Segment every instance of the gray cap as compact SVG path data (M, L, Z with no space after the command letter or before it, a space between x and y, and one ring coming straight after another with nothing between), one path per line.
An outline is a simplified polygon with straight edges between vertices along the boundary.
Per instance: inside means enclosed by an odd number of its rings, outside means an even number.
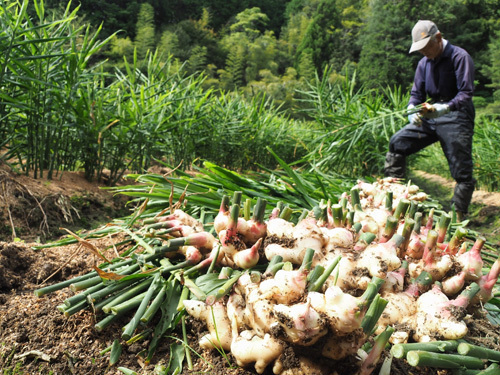
M409 53L423 49L428 43L431 37L439 31L436 25L432 21L426 20L419 20L415 25L412 30L412 44Z

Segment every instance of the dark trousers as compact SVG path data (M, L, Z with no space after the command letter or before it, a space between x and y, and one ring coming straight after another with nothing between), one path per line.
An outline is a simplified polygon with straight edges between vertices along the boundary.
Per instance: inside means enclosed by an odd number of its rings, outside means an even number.
M472 142L474 131L474 122L464 113L457 111L453 111L446 115L432 120L424 119L421 126L407 125L391 137L389 145L389 151L386 156L385 175L388 176L404 178L406 167L406 156L413 154L434 143L439 142L447 159L452 177L457 181L452 201L457 210L466 213L471 200L475 182L473 175Z

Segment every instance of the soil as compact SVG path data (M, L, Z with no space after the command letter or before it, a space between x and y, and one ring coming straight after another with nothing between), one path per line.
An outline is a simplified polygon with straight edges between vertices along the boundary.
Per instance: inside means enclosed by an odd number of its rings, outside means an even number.
M57 308L72 293L68 288L40 297L32 293L35 289L87 273L101 261L93 254L78 244L34 250L34 247L62 235L60 227L84 231L128 212L126 201L100 188L99 184L86 181L80 173L64 173L60 178L50 181L17 175L2 169L0 173L0 203L3 223L0 240L0 367L3 375L20 374L93 374L113 375L123 373L116 367L124 367L135 371L140 374L156 374L155 366L168 364L172 339L165 338L161 343L152 362L146 366L140 352L147 348L148 340L123 346L123 351L117 364L109 366L109 354L100 353L121 337L121 329L127 321L119 321L99 333L94 327L98 318L91 311L85 310L66 318ZM255 370L238 368L230 354L227 359L215 352L202 352L197 346L197 340L205 328L187 318L188 341L203 358L193 355L193 370L184 370L181 374L255 375ZM491 324L481 314L471 319L468 340L495 349L500 349L500 328ZM476 221L478 229L487 228L491 232L498 230L489 228L491 224L484 224L491 213L498 217L500 197L497 192L483 195L475 194L473 202L476 207L475 216L471 217L471 223ZM442 375L452 373L445 370L409 367L404 360L394 360L391 374ZM120 240L119 236L102 238L91 242L106 254L111 255L120 250L114 247ZM330 375L335 370L342 371L339 362L324 373ZM430 180L434 176L419 176Z

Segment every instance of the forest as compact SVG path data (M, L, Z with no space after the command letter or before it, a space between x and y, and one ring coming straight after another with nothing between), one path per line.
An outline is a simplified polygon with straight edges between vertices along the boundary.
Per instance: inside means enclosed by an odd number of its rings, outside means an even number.
M414 66L419 58L419 53L408 55L411 27L418 19L429 19L435 22L447 40L468 50L476 63L477 99L479 107L491 102L498 85L498 15L500 7L498 1L457 0L428 2L422 1L344 0L236 1L129 1L124 8L119 1L85 1L81 5L76 2L71 6L82 6L78 15L96 27L102 23L101 36L105 37L118 32L105 53L113 65L122 63L124 56L130 60L135 48L139 59L144 58L147 51L158 50L166 59L169 54L190 73L201 72L207 76L206 86L227 90L241 90L249 96L262 92L279 102L293 107L293 91L301 81L313 78L315 73L330 67L331 80L357 71L360 85L371 88L401 87L404 91L411 87ZM65 7L65 2L50 0L46 4L52 8Z

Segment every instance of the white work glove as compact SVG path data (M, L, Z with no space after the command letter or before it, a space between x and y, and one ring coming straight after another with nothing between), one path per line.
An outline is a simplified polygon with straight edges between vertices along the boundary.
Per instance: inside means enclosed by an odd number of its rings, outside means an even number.
M422 120L421 116L419 112L416 112L409 115L408 116L408 120L411 125L419 126L422 124ZM416 107L412 104L410 104L407 109L409 111L407 112L412 112L412 110Z
M437 103L432 105L428 105L424 108L428 109L421 115L424 117L430 119L434 119L442 116L450 112L450 110L449 106L450 105Z

